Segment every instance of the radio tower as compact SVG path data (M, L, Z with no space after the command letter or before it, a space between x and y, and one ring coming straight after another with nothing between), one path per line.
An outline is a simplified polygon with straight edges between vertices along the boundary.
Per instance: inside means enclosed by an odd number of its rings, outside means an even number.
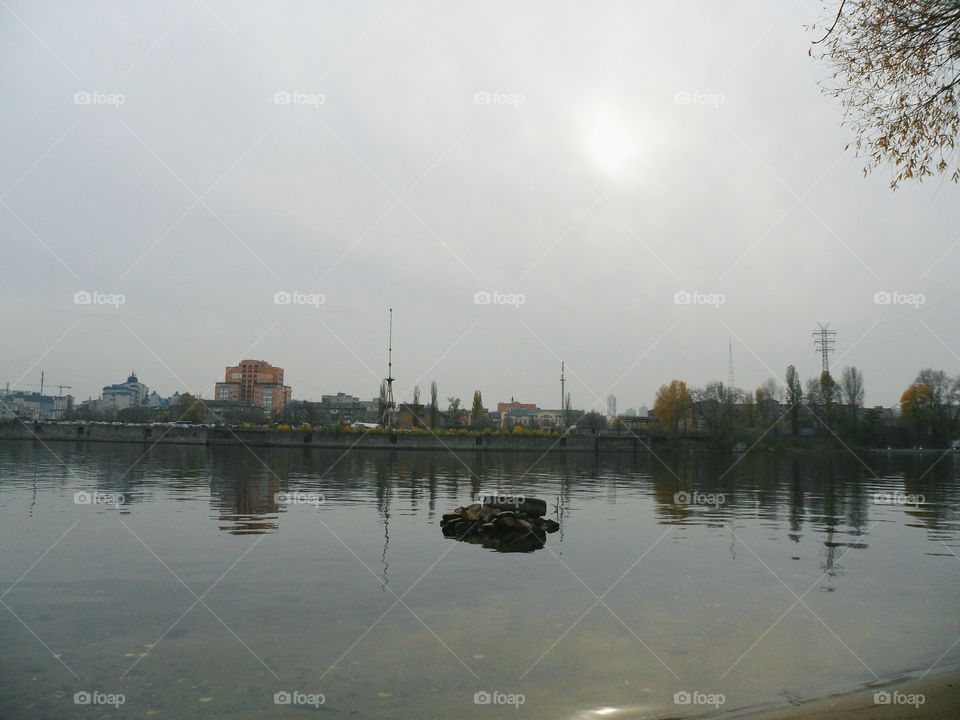
M388 353L388 375L386 379L387 385L386 409L388 429L392 431L395 429L394 398L392 386L394 379L392 375L392 307L389 310L389 330Z
M735 386L734 367L733 363L732 346L732 341L729 341L728 348L729 352L728 357L728 388L731 389Z
M566 408L565 379L565 364L562 360L561 365L561 409L562 431L566 432L567 427Z
M835 350L837 331L830 329L830 324L824 325L818 323L819 330L813 333L814 343L816 351L821 354L822 362L822 373L829 373L829 354Z

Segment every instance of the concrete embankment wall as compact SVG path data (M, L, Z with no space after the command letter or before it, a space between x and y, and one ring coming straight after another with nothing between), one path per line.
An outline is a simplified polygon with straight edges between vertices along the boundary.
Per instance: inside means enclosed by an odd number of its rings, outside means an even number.
M382 432L285 431L264 429L216 428L181 426L121 425L103 425L83 423L25 423L15 421L0 423L0 438L50 442L112 442L154 444L190 444L194 445L311 448L332 449L435 450L522 452L642 452L650 442L630 435L612 436L573 435L565 438L518 435L494 435L472 434L434 435L427 433L398 433L394 435Z

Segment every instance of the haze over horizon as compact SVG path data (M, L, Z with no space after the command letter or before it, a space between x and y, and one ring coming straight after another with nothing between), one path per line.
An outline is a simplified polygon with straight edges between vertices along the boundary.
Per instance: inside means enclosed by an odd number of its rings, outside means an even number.
M821 321L839 331L832 368L855 365L864 372L867 405L894 405L922 367L960 373L957 276L960 215L955 186L940 179L891 191L882 172L864 177L837 102L819 92L829 68L807 55L820 7L809 3L635 7L626 2L492 3L467 8L437 1L353 2L349 7L297 5L288 14L258 3L188 0L141 8L62 2L54 8L4 0L0 28L0 230L6 278L0 292L7 339L0 351L0 385L66 384L77 399L98 396L102 386L123 381L131 370L160 394L189 390L209 398L226 365L251 356L284 368L296 400L344 391L369 400L386 374L387 308L394 308L394 372L401 401L437 381L441 399L481 391L487 407L510 398L559 407L561 359L574 407L603 409L607 394L617 395L619 410L652 404L657 387L677 377L696 387L727 376L728 344L732 340L737 386L750 390L794 364L804 379L820 373L811 335ZM123 295L123 305L74 303L83 292ZM277 292L323 295L322 304L276 303ZM923 295L923 303L882 304L888 293ZM495 293L489 304L475 302L477 292ZM663 28L683 28L684 44Z

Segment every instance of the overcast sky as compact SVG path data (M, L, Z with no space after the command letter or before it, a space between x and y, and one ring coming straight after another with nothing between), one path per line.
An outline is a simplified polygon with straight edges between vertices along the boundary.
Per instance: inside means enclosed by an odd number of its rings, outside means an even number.
M620 410L651 403L657 387L676 376L695 386L726 377L731 340L737 385L750 389L794 363L804 379L820 371L811 336L820 321L838 330L834 368L854 363L865 375L868 404L894 404L921 366L960 372L958 189L940 179L890 192L885 172L864 178L836 102L818 90L829 69L806 55L820 8L815 2L452 2L441 0L258 3L212 0L135 3L2 1L0 11L0 259L3 265L0 382L66 384L82 400L135 372L161 394L187 390L209 396L225 365L253 356L283 367L296 399L340 391L373 398L386 371L387 307L394 307L394 374L400 399L436 379L442 396L469 397L479 387L487 405L511 398L558 408L561 358L575 407L588 407L614 393ZM877 305L875 292L923 294ZM492 293L490 304L475 303L476 292Z

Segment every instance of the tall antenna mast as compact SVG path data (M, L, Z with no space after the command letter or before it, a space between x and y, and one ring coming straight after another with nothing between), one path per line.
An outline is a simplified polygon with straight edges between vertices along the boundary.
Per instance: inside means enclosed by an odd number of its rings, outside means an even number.
M392 375L392 307L389 310L389 329L388 352L388 375L386 379L387 385L387 394L386 403L387 421L388 429L393 430L395 417L394 410L394 398L392 386L394 379Z
M825 326L819 323L818 324L819 329L813 333L814 343L816 351L821 354L822 362L822 373L829 373L829 354L835 350L837 331L830 329L830 322Z
M565 433L568 426L566 415L566 405L565 382L565 364L562 360L561 365L561 414L562 426L561 431Z
M732 339L728 345L728 388L732 389L735 385L734 367L733 363L732 344Z

